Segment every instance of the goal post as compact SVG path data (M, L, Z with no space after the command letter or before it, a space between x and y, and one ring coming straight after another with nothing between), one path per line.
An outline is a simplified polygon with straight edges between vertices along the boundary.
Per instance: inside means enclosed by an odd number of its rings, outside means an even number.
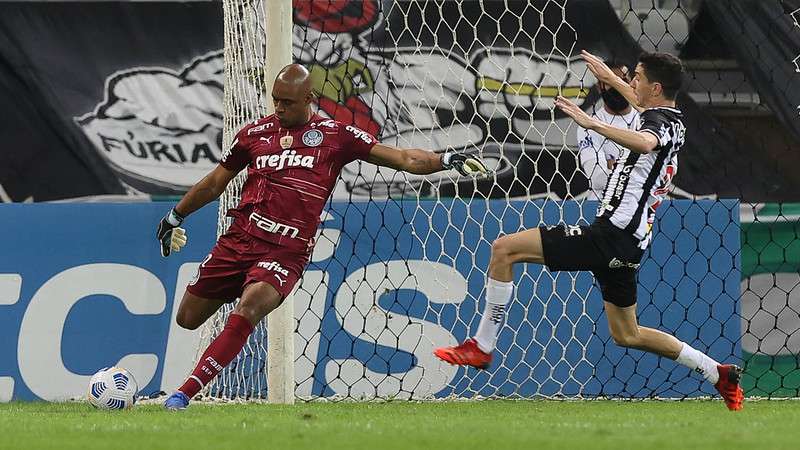
M271 403L286 404L293 404L295 399L294 364L294 348L295 314L293 296L291 293L277 309L270 313L267 318L268 339L267 370L268 399ZM265 39L267 54L265 55L264 78L266 109L268 114L274 113L274 105L270 98L275 78L282 67L292 63L292 31L293 23L292 0L264 0L265 20Z
M248 122L256 120L274 112L271 93L275 78L282 67L292 63L292 0L225 0L223 4L225 77L223 147L229 148L236 133ZM295 401L294 350L295 315L293 298L291 294L268 317L265 330L263 323L257 326L250 344L239 358L209 386L206 392L218 397L264 398L264 392L271 403L291 404ZM226 211L238 203L246 174L243 170L234 180L220 198L217 235L224 233L230 224ZM220 331L232 309L232 305L226 305L205 326L200 346L204 347ZM238 374L247 364L251 364L250 372L266 373L267 377L249 377Z

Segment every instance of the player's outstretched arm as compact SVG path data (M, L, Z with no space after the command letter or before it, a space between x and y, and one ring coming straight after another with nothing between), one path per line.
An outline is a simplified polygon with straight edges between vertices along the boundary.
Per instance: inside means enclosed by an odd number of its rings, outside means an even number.
M421 175L426 175L444 170L453 169L465 176L488 176L488 170L482 161L474 156L449 151L442 154L437 154L429 151L417 149L403 149L383 144L377 144L372 147L367 161L374 164Z
M625 97L632 107L641 113L645 109L639 106L636 97L633 87L626 81L615 74L603 60L585 50L581 50L581 56L586 63L588 68L597 79L612 87Z
M179 202L160 222L157 229L157 238L160 242L162 256L166 257L173 251L179 251L187 243L187 237L184 229L179 227L185 217L220 196L230 181L235 177L237 173L229 170L219 164L215 169L192 187Z
M569 100L559 95L555 100L555 105L574 120L579 125L587 129L591 129L599 134L636 153L646 154L652 152L658 145L658 138L651 133L619 128L615 127L590 116L578 106Z

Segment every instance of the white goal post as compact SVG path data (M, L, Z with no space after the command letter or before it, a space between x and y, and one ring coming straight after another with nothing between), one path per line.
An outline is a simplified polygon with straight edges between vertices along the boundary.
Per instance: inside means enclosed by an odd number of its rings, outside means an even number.
M270 95L275 78L282 67L292 63L292 0L253 1L249 0L225 0L224 4L225 42L225 81L223 146L229 147L237 131L246 123L275 112ZM293 404L295 399L294 366L294 302L291 293L279 307L268 316L266 325L270 332L267 339L268 352L266 366L269 402L280 404ZM244 170L229 187L220 199L218 235L223 234L230 224L225 216L227 209L239 202L240 189L246 174ZM206 327L200 347L206 345L225 321L233 306L228 304ZM258 382L254 389L263 389L263 383ZM229 374L221 374L219 378L225 378ZM259 327L263 336L263 323Z
M294 368L294 307L293 296L290 294L279 307L267 316L268 340L267 382L269 387L268 398L271 403L286 404L293 404L295 399ZM292 63L292 29L293 23L292 0L271 0L264 3L265 13L265 40L268 53L265 58L264 73L267 113L274 113L274 107L269 97L275 78L282 67Z

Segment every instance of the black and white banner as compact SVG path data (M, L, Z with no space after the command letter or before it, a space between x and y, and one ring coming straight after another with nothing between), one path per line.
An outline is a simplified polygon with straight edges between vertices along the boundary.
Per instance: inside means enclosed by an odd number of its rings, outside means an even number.
M181 192L214 166L219 157L222 108L222 64L220 55L217 66L204 65L204 61L222 50L222 6L218 3L177 3L101 2L33 3L0 3L0 133L3 137L0 159L0 183L11 201L41 201L93 195L134 193L160 194Z
M557 1L423 2L303 0L295 3L294 57L311 69L319 96L316 107L322 114L359 125L389 143L440 151L450 148L481 152L497 170L499 190L488 181L476 186L485 195L506 197L576 196L587 190L586 179L576 169L574 125L552 106L558 92L577 99L587 111L599 97L578 53L581 48L634 64L639 49L607 2L586 0ZM179 194L214 167L221 154L224 79L222 5L216 2L164 3L159 2L45 3L0 3L0 136L0 196L5 201L40 201L106 194ZM688 134L676 182L682 193L740 196L760 202L787 190L788 181L775 176L771 188L761 182L775 170L755 149L744 147L684 95L678 102L687 115ZM408 185L398 177L373 177L374 167L361 166L361 176L346 168L337 196L379 196L407 193ZM444 196L475 189L472 182L456 185L445 180L437 189ZM415 189L432 193L432 183L411 177ZM791 61L747 61L743 55L739 63L767 66ZM411 34L407 24L438 24L444 19L448 27L415 27ZM781 95L761 95L783 111ZM773 88L755 79L759 92Z

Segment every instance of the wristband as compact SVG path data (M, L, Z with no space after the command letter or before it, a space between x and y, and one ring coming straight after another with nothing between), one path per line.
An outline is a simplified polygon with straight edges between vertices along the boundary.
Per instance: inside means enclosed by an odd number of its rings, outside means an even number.
M180 225L184 219L184 217L177 213L174 208L169 211L166 217L166 221L171 225L176 227Z

